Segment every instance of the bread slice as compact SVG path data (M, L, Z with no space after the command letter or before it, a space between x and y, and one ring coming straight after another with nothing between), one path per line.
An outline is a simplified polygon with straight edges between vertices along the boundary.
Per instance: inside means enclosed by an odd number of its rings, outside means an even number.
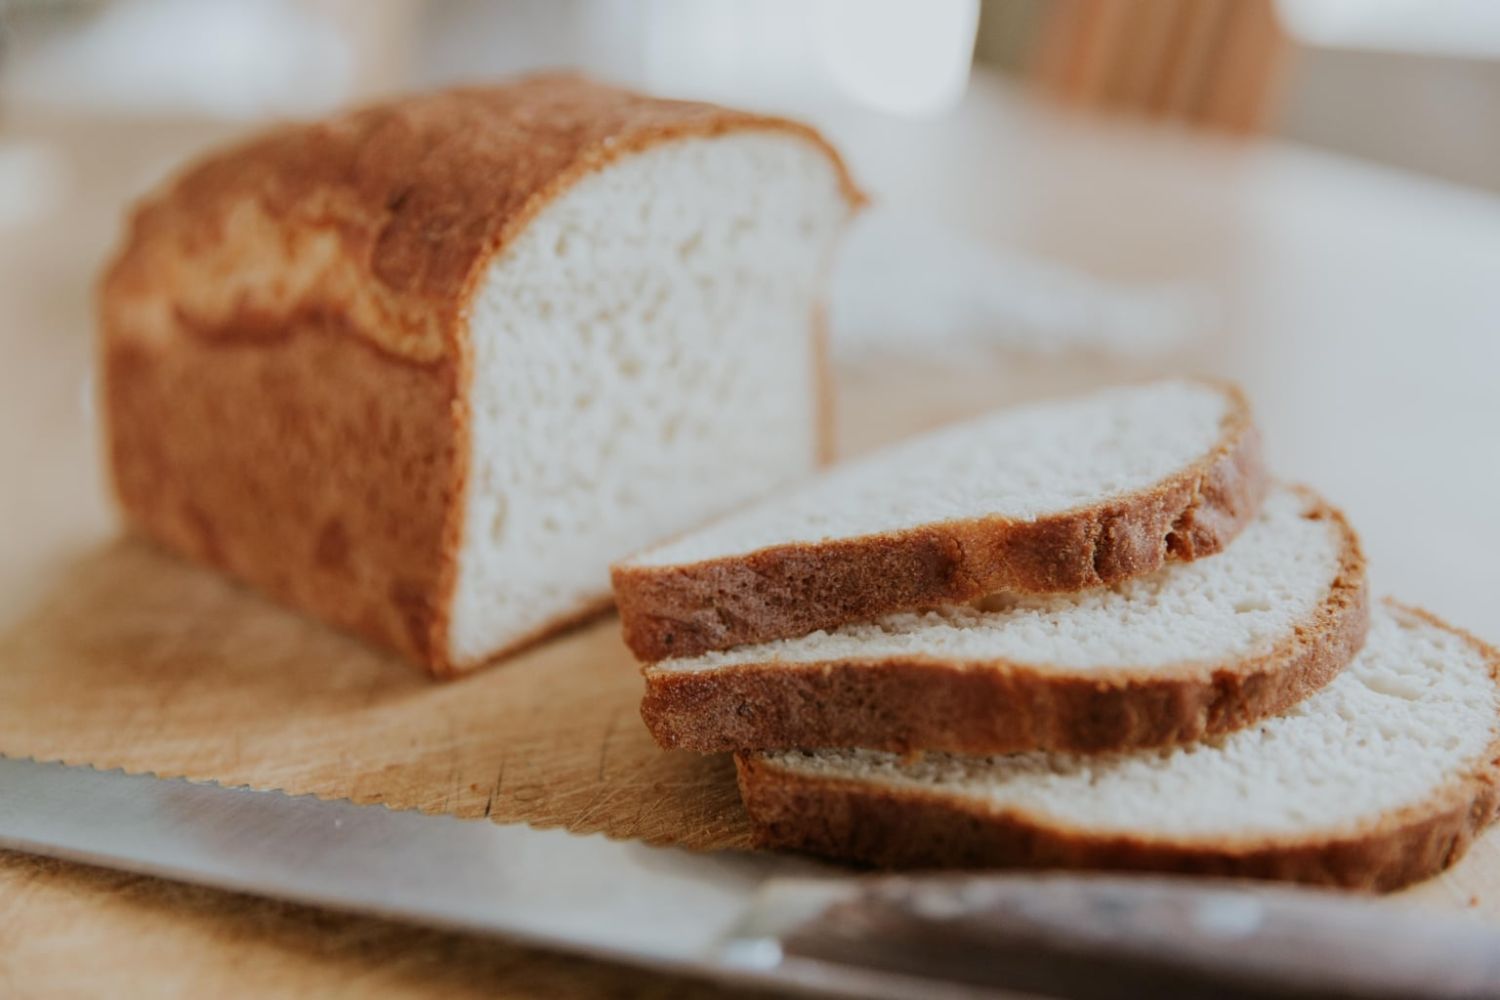
M866 749L739 755L740 790L761 843L883 866L1027 866L1154 870L1280 879L1387 890L1430 876L1454 862L1500 808L1500 652L1422 612L1387 603L1373 612L1368 643L1352 665L1318 694L1258 726L1191 747L1098 757L1037 753L985 757L930 754L911 759Z
M657 100L571 77L543 76L500 87L468 88L394 100L317 123L284 126L200 162L140 205L101 289L102 377L112 471L125 516L138 531L445 674L467 669L609 603L609 562L810 473L828 447L819 310L833 245L860 198L837 155L813 130L792 122L700 104Z
M911 440L838 468L786 493L617 564L612 575L626 643L640 660L653 661L805 634L903 611L971 601L993 592L1065 592L1100 586L1156 571L1169 558L1189 560L1220 551L1254 514L1265 486L1258 439L1245 398L1231 386L1172 379L1008 410Z
M642 717L661 746L702 751L835 747L992 753L1039 749L1082 752L1116 751L1182 743L1239 729L1293 705L1330 681L1359 652L1368 624L1364 559L1355 534L1341 515L1308 490L1273 486L1257 516L1223 554L1211 559L1167 565L1152 575L1077 594L998 597L982 606L893 615L877 622L647 665Z

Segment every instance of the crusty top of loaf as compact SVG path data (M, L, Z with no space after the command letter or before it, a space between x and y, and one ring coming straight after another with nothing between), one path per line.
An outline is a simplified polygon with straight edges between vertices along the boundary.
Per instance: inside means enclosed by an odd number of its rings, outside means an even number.
M458 350L458 323L487 263L540 209L578 178L622 155L664 141L752 129L775 129L812 141L827 152L852 203L862 200L838 154L811 128L791 121L704 104L647 97L574 76L541 74L501 86L458 88L364 107L324 121L281 126L200 161L136 207L124 246L104 278L103 305L109 336L151 339L176 328L217 336L274 336L290 315L334 320L388 353L417 362L439 361Z

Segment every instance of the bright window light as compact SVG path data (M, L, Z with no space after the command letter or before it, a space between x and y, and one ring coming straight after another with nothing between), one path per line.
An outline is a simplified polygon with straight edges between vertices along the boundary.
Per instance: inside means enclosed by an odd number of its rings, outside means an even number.
M819 45L826 70L838 88L857 102L896 114L916 115L933 113L954 105L962 96L967 83L979 13L979 0L824 0L820 10Z
M891 113L914 116L941 112L956 103L966 90L979 14L979 0L644 0L644 76L648 86L659 91L733 101L815 107L833 98Z
M1491 58L1500 57L1500 3L1495 0L1277 0L1283 22L1293 36L1309 46Z

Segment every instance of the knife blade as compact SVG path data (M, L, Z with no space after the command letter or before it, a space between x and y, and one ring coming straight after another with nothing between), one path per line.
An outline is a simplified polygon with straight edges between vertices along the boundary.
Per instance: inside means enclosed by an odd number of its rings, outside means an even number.
M1055 996L1117 997L1169 990L1178 995L1280 996L1322 993L1374 997L1500 996L1500 933L1478 922L1320 892L1207 880L1087 875L857 876L797 858L730 852L704 854L529 827L389 810L384 807L0 757L0 846L256 895L512 938L518 941L724 979L862 996L976 996L1003 990Z

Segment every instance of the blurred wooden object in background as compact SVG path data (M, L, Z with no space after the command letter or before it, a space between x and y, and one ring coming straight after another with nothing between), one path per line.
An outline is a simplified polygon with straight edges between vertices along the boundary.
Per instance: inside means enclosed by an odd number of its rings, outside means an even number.
M1241 133L1261 131L1273 109L1291 45L1277 18L1273 0L1053 0L1044 9L1027 71L1045 93L1068 105L1173 119L1208 128Z

